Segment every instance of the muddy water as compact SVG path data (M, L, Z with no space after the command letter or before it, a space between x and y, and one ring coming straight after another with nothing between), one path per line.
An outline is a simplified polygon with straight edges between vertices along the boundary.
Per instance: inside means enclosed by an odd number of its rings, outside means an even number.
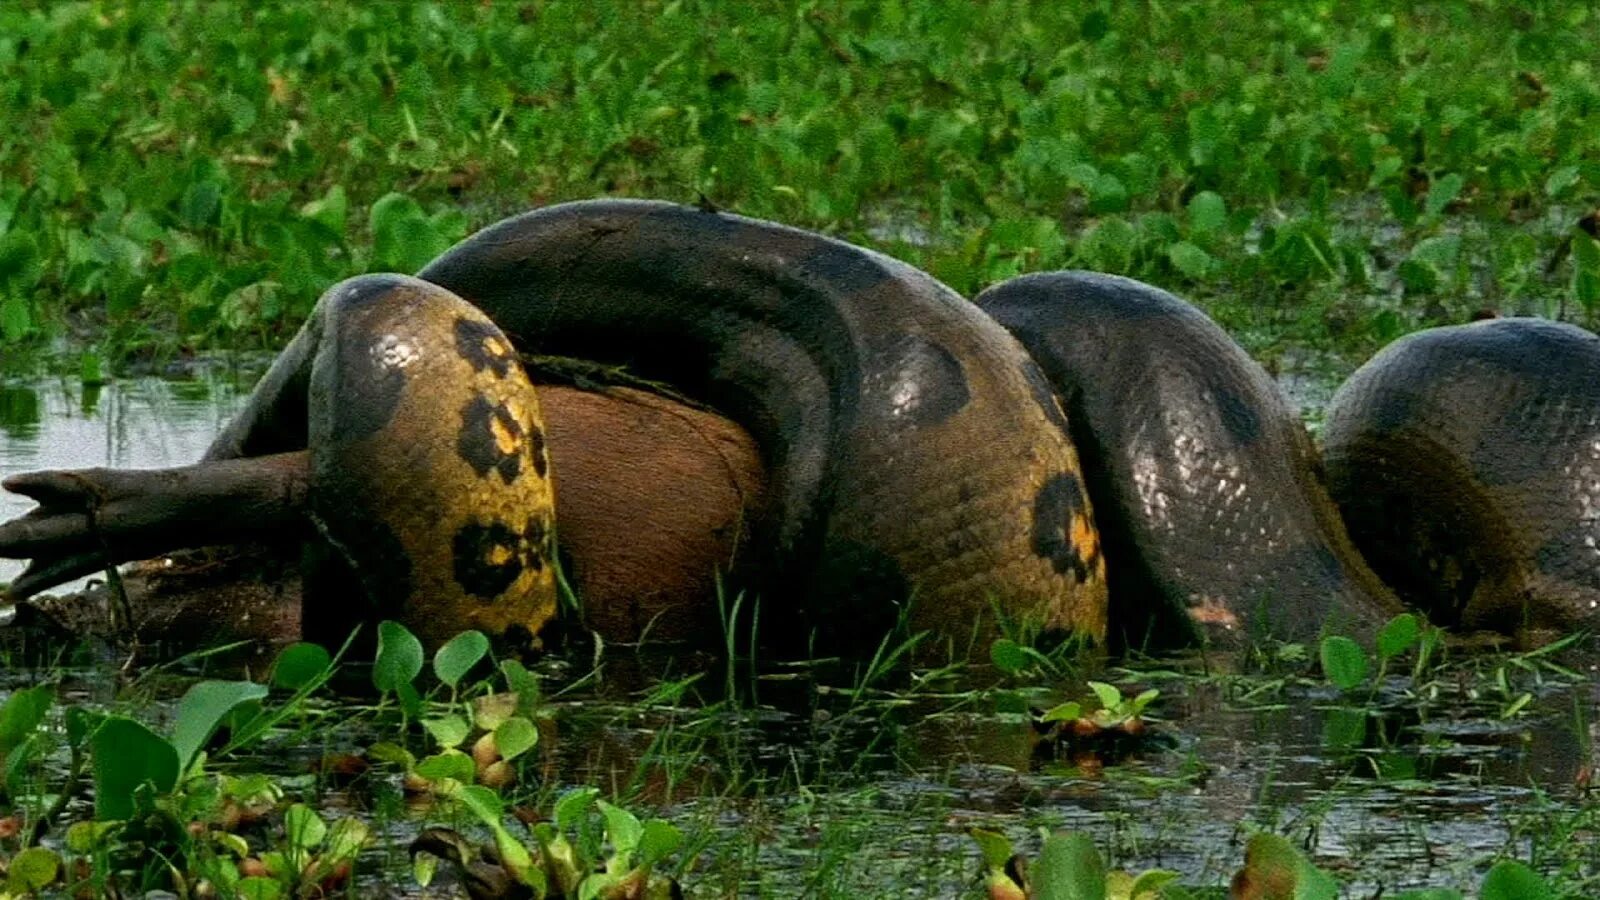
M240 369L219 363L190 366L181 377L120 379L99 387L82 385L77 379L40 378L0 380L0 478L30 470L103 466L150 468L181 465L196 461L225 422L233 415L260 368ZM0 491L0 522L24 513L34 505L26 498ZM0 559L0 582L10 581L23 569L23 561Z

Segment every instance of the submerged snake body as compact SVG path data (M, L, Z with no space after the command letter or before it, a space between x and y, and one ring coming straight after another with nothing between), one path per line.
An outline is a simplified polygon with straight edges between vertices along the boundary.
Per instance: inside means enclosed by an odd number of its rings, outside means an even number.
M1318 476L1315 452L1299 416L1288 408L1272 378L1202 312L1171 294L1127 278L1080 271L1021 276L982 293L976 302L1020 339L1062 396L1101 521L1114 597L1111 626L1135 646L1189 643L1196 635L1225 646L1263 635L1305 640L1325 627L1366 630L1400 607L1354 549Z
M489 456L500 447L501 399L474 413L501 354L483 352L502 330L519 351L613 362L707 402L751 431L769 472L765 506L753 531L751 579L765 601L763 622L801 611L807 625L847 639L875 641L910 606L909 623L959 640L992 630L995 607L1008 619L1104 636L1106 589L1093 516L1063 415L1040 371L1011 336L957 294L918 270L859 247L780 225L664 203L595 200L547 208L501 222L469 238L411 278L367 275L334 288L207 455L219 459L312 447L313 457L347 445L336 425L316 432L318 419L351 420L380 441L341 458L356 474L345 485L331 466L313 510L334 516L378 502L408 504L405 468L458 467L469 436L490 428ZM394 331L405 317L362 326L345 321L365 308L342 299L363 292L403 296L425 288L463 299L499 327L493 333L451 313L421 318L432 345L455 344L451 365L471 374L457 389L445 378L401 390L404 397L431 392L443 425L396 415L388 392L410 380L403 367L373 365L395 350ZM383 549L414 573L436 565L408 548L438 541L425 511L454 501L442 490L411 513L372 516L397 533L398 541L363 535L356 544ZM505 542L479 541L490 575L510 574L494 565L528 557L529 527L518 525ZM505 482L499 461L474 459L477 484L451 487L466 498ZM470 590L458 552L450 567L459 589ZM348 351L327 346L334 332L350 337ZM456 607L447 604L442 615L458 626ZM379 460L384 453L407 459L392 466Z
M1574 326L1542 320L1511 318L1433 329L1397 340L1356 372L1331 400L1323 435L1329 482L1355 540L1380 575L1441 625L1510 631L1528 628L1568 630L1592 624L1600 607L1600 337Z

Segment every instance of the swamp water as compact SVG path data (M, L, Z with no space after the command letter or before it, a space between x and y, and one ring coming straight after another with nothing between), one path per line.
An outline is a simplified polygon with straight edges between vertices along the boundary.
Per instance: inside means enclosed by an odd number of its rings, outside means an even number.
M1600 807L1588 795L1596 758L1591 720L1600 698L1591 667L1541 657L1452 653L1448 664L1345 694L1299 675L1307 666L1295 661L1229 676L1227 659L1160 661L1109 671L1092 662L1007 677L982 668L935 677L900 674L865 683L860 671L763 666L730 674L708 658L639 657L616 651L553 662L544 669L550 717L514 798L547 809L555 791L582 783L620 794L635 812L666 817L685 832L699 856L682 879L691 896L978 897L980 861L968 827L1000 828L1032 855L1038 827L1085 830L1117 868L1173 868L1191 885L1224 885L1241 863L1247 834L1263 826L1291 837L1359 897L1423 886L1474 887L1497 856L1530 860L1579 896L1595 894L1600 880ZM0 382L0 476L39 468L180 465L195 460L239 404L251 377L216 366L180 379L131 379L92 389L58 379ZM466 824L446 809L405 801L389 766L337 788L307 772L325 752L356 752L400 733L362 700L324 702L307 712L317 727L276 737L217 764L222 771L271 773L290 794L335 815L356 814L372 822L378 842L364 854L356 894L449 895L449 888L411 888L405 845L427 824ZM1162 691L1151 711L1157 737L1118 755L1094 754L1042 741L1023 710L1086 697L1085 678L1119 683L1126 696L1150 686ZM61 670L62 694L103 697L103 671ZM0 520L23 513L31 502L0 494ZM145 721L164 721L171 703L133 708ZM0 582L15 576L21 564L0 560ZM6 681L17 686L37 677L14 671Z

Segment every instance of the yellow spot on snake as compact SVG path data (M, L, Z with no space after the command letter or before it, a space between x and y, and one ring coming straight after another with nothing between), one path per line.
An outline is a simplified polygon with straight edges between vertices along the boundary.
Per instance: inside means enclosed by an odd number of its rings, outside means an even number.
M509 354L509 348L499 338L492 336L488 336L483 339L483 347L486 352L495 357L502 358Z
M1070 524L1070 544L1080 559L1087 561L1094 559L1099 556L1098 534L1097 530L1086 515L1079 514L1072 516Z
M493 546L488 555L487 561L490 565L499 566L508 562L514 554L510 548L498 544Z
M490 429L495 441L497 449L504 455L510 455L516 451L520 445L519 436L511 431L499 417L493 417L490 421Z

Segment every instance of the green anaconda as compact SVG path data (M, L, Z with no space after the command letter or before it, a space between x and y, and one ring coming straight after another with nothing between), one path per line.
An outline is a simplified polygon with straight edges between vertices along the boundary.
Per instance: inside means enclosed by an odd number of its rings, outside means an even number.
M1600 603L1600 337L1573 326L1542 319L1497 319L1418 332L1392 343L1349 378L1332 399L1323 432L1328 483L1354 538L1377 572L1439 624L1477 630L1563 632L1595 624Z
M1400 607L1352 546L1321 484L1308 438L1265 374L1205 316L1169 294L1128 280L1075 272L1023 277L989 290L971 305L925 274L868 250L775 224L658 202L595 201L557 206L509 219L474 235L412 278L367 275L331 289L195 474L292 456L333 459L295 489L232 491L280 500L272 518L288 520L307 506L355 580L318 579L369 600L308 600L306 610L357 609L359 618L405 611L448 632L485 603L517 611L504 627L537 631L554 602L545 584L522 578L549 569L544 514L483 490L536 474L538 422L514 412L537 403L510 381L510 349L615 363L709 404L752 434L766 481L759 498L721 517L753 519L739 574L763 598L762 624L787 636L820 631L873 643L898 616L959 641L993 632L989 614L1105 636L1110 593L1115 636L1141 646L1315 636L1325 626L1366 630ZM85 546L81 496L54 504L43 490L41 512L0 527L0 553L35 559L12 592L29 593L102 560ZM415 379L407 366L373 366L409 355L402 327L415 327L471 376ZM395 576L415 569L413 554L456 580L442 600ZM465 461L474 481L439 493L403 481L434 466L458 472ZM475 566L506 589L492 599L462 587ZM596 470L582 488L602 497L623 459ZM599 528L565 548L575 557L598 559ZM133 503L145 523L184 504ZM382 328L350 322L409 302L409 316L378 313ZM98 521L100 543L120 525L111 504ZM341 427L363 434L361 448L343 439ZM504 450L522 454L508 479ZM460 540L466 526L493 539ZM33 492L44 480L11 482ZM395 415L415 397L417 413Z

